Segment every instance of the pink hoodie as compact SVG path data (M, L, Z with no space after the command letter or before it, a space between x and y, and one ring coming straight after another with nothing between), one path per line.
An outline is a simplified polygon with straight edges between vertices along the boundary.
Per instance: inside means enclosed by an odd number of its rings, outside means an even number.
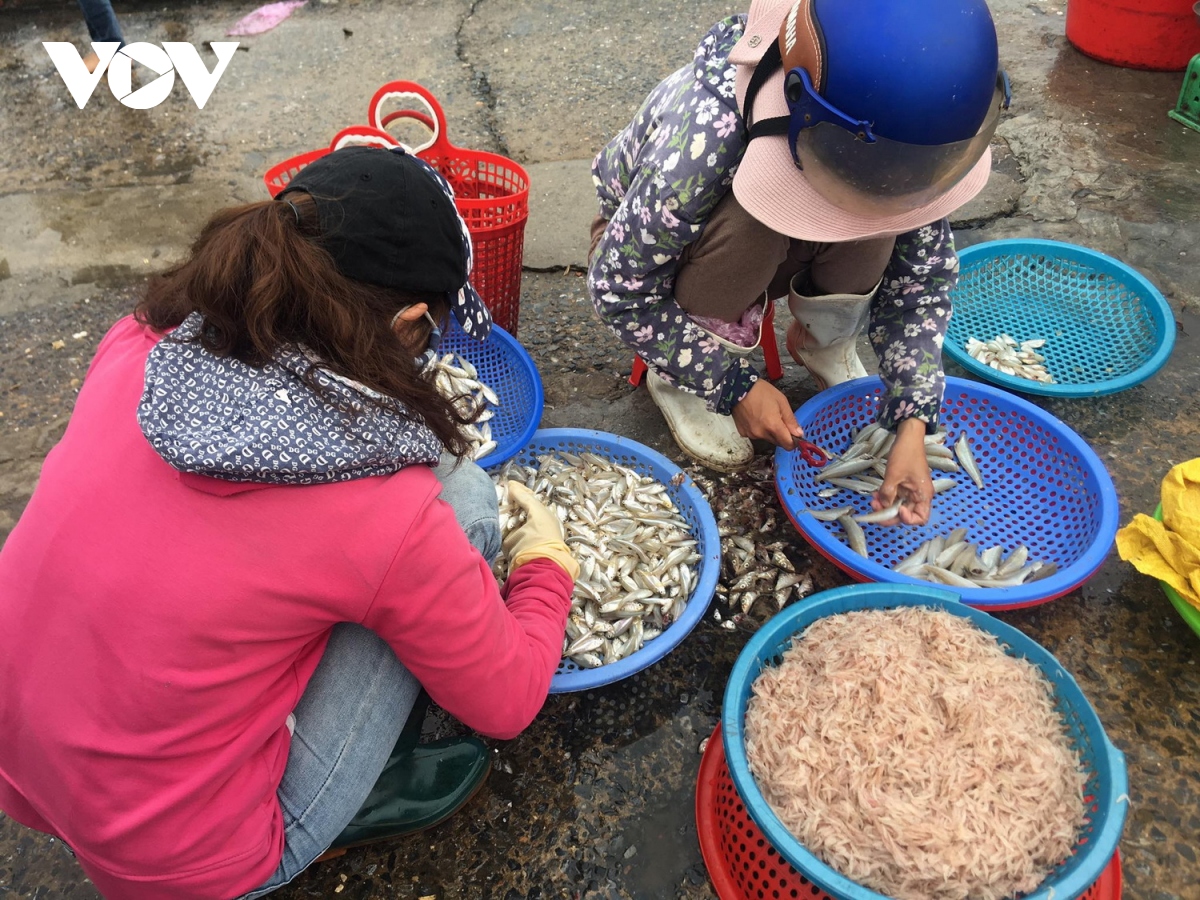
M518 734L540 710L559 659L572 582L550 561L535 561L516 571L502 592L438 495L441 485L427 466L412 466L394 474L326 485L280 486L237 484L175 471L152 450L135 420L147 356L157 338L127 317L116 324L100 345L64 438L48 455L36 492L0 555L0 809L27 826L57 835L75 850L85 871L107 897L143 900L235 897L261 884L279 865L284 837L276 793L288 756L287 716L299 700L336 622L358 622L382 635L440 706L483 734L506 739Z

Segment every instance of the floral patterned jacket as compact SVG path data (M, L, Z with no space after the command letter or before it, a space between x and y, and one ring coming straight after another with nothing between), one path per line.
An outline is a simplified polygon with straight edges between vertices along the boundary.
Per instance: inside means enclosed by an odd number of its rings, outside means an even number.
M736 106L733 65L727 57L744 30L745 16L732 16L713 25L698 47L693 61L664 80L652 91L631 123L601 150L591 166L603 217L610 220L590 262L588 283L595 307L602 320L665 380L705 398L711 410L727 415L760 377L748 360L731 356L675 302L673 291L677 262L685 247L698 239L710 214L729 189L746 144L744 125ZM878 356L885 392L878 419L889 429L904 418L917 417L934 430L945 385L940 352L951 311L950 293L957 278L958 264L949 222L944 219L899 237L872 308L868 335Z

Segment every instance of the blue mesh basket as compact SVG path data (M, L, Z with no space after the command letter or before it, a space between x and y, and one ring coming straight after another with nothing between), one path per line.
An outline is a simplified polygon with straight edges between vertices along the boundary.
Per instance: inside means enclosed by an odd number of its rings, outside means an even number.
M974 381L948 377L940 422L951 444L965 430L986 487L980 491L964 472L954 476L958 486L935 497L929 522L922 527L863 525L869 559L849 548L840 524L815 520L805 509L828 509L853 504L858 512L870 512L870 496L841 491L831 499L817 496L829 484L812 480L819 470L809 466L798 453L776 449L776 486L783 508L802 535L826 557L859 581L925 584L890 568L913 553L922 542L960 526L968 528L968 539L983 548L999 544L1007 551L1025 543L1032 559L1056 562L1059 571L1039 581L1010 588L957 589L966 604L991 609L1010 609L1046 602L1069 592L1091 576L1107 556L1118 527L1119 505L1111 477L1090 447L1064 423L1022 398ZM856 432L874 420L883 388L877 377L865 377L822 391L800 407L796 414L807 438L835 455L847 450Z
M1116 393L1146 380L1164 365L1174 345L1176 325L1173 313L1160 291L1135 269L1101 253L1072 244L1036 239L1009 239L978 244L959 251L960 273L953 294L953 315L948 326L943 352L973 375L1015 391L1046 396L1077 397ZM1045 366L1057 383L1045 384L1005 374L968 356L965 348L968 337L989 341L1004 333L1019 341L1044 338Z
M822 592L770 619L743 648L731 673L724 696L721 727L730 776L752 819L773 846L799 873L833 897L843 900L884 900L888 899L835 872L796 840L770 808L751 774L745 753L744 718L752 687L763 667L777 664L794 637L819 618L851 611L925 605L971 620L977 627L993 635L1008 654L1036 664L1053 686L1057 709L1088 776L1082 793L1090 816L1077 838L1073 855L1056 867L1036 891L1022 896L1022 900L1071 900L1083 894L1100 876L1115 853L1129 805L1125 757L1110 742L1099 719L1073 678L1048 651L1013 627L957 601L957 594L931 587L908 585L855 585Z
M551 684L550 693L563 693L589 689L621 680L652 665L681 643L702 618L715 591L720 569L720 543L715 520L708 502L687 474L664 456L635 441L609 433L585 429L560 428L538 430L530 442L514 457L513 462L522 465L536 464L539 455L563 450L573 454L588 451L661 482L698 541L697 551L700 555L696 583L682 616L639 650L622 660L592 669L583 668L566 659L561 661Z
M539 373L530 355L508 332L494 324L487 339L480 342L468 336L454 317L450 315L451 322L445 333L438 351L443 354L454 351L477 368L480 380L491 388L501 402L489 424L497 447L491 453L477 461L481 467L486 468L502 463L513 456L528 442L540 423L544 404L544 393Z

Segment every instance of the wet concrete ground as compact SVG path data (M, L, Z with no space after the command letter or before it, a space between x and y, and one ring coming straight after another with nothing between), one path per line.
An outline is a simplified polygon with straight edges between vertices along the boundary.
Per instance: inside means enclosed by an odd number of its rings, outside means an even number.
M539 365L548 395L543 425L590 427L625 434L679 459L650 400L624 383L630 357L593 319L580 271L589 216L587 164L595 150L625 122L652 83L684 62L707 25L736 7L726 3L617 0L551 4L529 0L312 2L277 29L247 40L204 110L196 110L179 87L154 111L125 110L101 86L85 110L75 109L39 42L85 38L74 4L4 0L0 4L0 502L0 539L11 529L31 492L44 454L61 432L92 351L108 325L131 308L146 274L179 254L213 209L262 197L261 174L272 162L324 144L340 126L364 120L366 100L381 82L402 76L424 83L444 102L456 144L506 153L530 168L538 203L531 220L521 310L520 335ZM512 742L496 742L494 775L467 811L435 830L313 867L276 896L372 898L713 898L697 845L693 809L699 745L715 725L728 673L749 631L726 632L707 618L673 654L638 676L596 691L551 697L532 728ZM1173 464L1200 454L1199 279L1200 137L1168 119L1182 76L1117 69L1086 59L1065 43L1061 3L997 0L993 5L1016 102L997 133L995 175L986 196L956 217L960 245L1015 235L1074 241L1120 257L1162 288L1178 317L1178 343L1168 366L1150 381L1111 398L1038 403L1081 433L1108 466L1120 494L1122 522L1155 506L1160 479ZM1122 843L1127 899L1200 899L1200 672L1200 638L1187 630L1155 584L1113 554L1086 585L1046 607L1000 615L1052 650L1079 682L1129 764L1132 804ZM75 863L55 842L0 817L0 898L98 897ZM254 4L164 2L116 6L131 40L214 40ZM788 557L823 589L848 580L803 543L782 517L771 536L787 542ZM770 484L744 476L718 484L714 506L755 491L772 505ZM797 406L813 394L812 384L790 363L783 385Z

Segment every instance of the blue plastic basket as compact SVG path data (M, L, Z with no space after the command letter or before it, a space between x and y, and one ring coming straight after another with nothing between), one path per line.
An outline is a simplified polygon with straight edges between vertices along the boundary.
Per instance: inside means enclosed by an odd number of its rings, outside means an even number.
M538 456L559 450L575 454L587 451L651 477L667 486L667 492L698 541L697 551L700 555L696 583L683 614L660 635L623 660L595 668L583 668L568 660L562 660L551 684L550 693L563 693L590 689L623 679L652 665L681 643L702 618L713 596L720 573L720 543L715 520L708 502L686 473L664 456L635 441L609 433L583 429L561 428L539 430L513 460L518 465L536 464Z
M1077 397L1116 393L1146 380L1165 364L1174 346L1176 325L1173 313L1160 291L1136 270L1104 254L1072 244L1036 239L1009 239L978 244L959 251L960 270L943 351L975 376L1018 392L1048 396ZM1004 333L1020 341L1045 338L1044 364L1057 383L1045 384L1001 373L969 356L964 348L969 337L989 341Z
M949 376L941 412L941 424L952 443L965 429L986 487L980 491L964 472L955 476L958 486L935 497L929 522L923 527L863 525L870 559L850 550L840 524L817 520L803 511L855 504L857 512L870 512L870 497L842 491L830 499L817 496L828 483L813 481L816 472L795 452L776 450L776 487L783 507L795 526L815 548L850 575L862 581L924 584L890 568L913 553L922 542L960 526L968 529L968 539L983 548L999 544L1009 551L1025 543L1032 559L1056 562L1059 571L1039 581L1010 588L963 589L959 592L966 604L991 609L1008 609L1044 603L1070 591L1090 577L1106 558L1118 528L1119 504L1111 478L1092 449L1064 423L1027 401L988 385ZM810 399L795 414L807 438L835 455L847 449L855 432L875 420L882 388L879 378L866 377L831 388Z
M489 423L497 448L476 462L485 469L503 463L525 446L540 424L544 405L544 394L540 375L530 355L508 332L494 324L488 337L483 343L473 339L464 332L454 317L450 315L451 323L445 332L439 350L442 354L454 352L471 362L477 370L481 381L489 386L501 401Z
M1073 855L1056 867L1036 891L1023 896L1023 900L1070 900L1081 895L1099 878L1115 852L1129 806L1125 756L1110 743L1100 721L1075 681L1050 653L1016 629L986 614L957 602L956 594L934 588L905 585L855 585L822 592L770 619L743 648L729 678L724 697L721 725L726 756L732 780L752 819L764 833L768 841L797 871L830 895L843 900L888 900L884 897L835 872L797 841L772 811L751 774L745 753L744 718L753 684L764 666L777 664L794 637L819 618L856 610L895 608L905 606L928 606L969 619L979 628L993 635L1008 654L1035 663L1053 686L1057 708L1088 775L1083 791L1090 818L1077 838Z

